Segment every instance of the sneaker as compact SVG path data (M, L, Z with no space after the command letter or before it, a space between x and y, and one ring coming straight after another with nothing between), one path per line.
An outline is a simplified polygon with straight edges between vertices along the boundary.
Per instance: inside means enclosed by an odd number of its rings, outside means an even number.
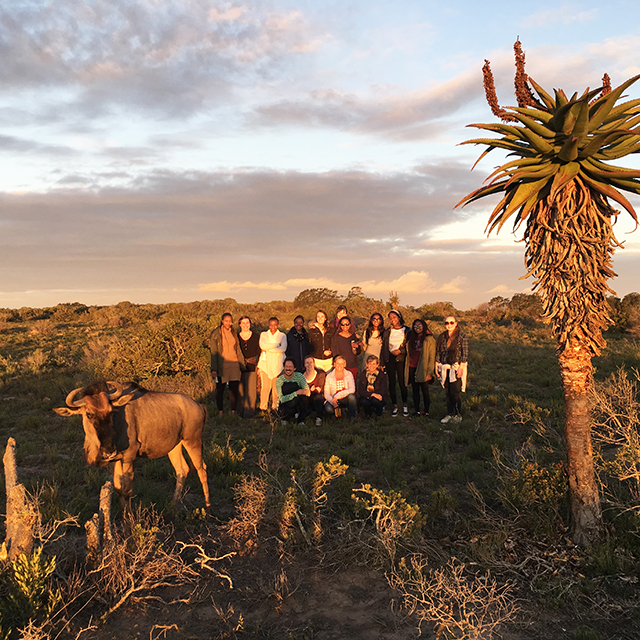
M392 417L397 417L399 412L398 408L396 407L394 407L391 414Z
M321 418L317 417L315 420L315 426L317 427L321 427L323 423Z
M446 424L453 419L451 415L446 415L440 422L443 424Z
M421 415L420 411L417 411L412 414L412 417L417 418L419 418Z
M460 423L462 420L462 416L459 414L457 414L457 415L452 418L454 419L452 419L454 423Z
M404 406L403 409L403 416L405 417L409 417L409 411L407 406Z
M426 412L422 415L424 415L424 418L429 419L430 417L429 413Z

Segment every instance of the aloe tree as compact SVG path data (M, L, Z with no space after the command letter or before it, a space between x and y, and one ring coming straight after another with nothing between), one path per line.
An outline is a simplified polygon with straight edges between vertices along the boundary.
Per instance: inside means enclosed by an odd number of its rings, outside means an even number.
M494 194L503 194L488 221L487 232L499 231L508 219L512 220L514 231L524 225L526 276L534 276L533 288L541 297L544 317L551 323L558 345L557 349L565 401L565 430L571 503L573 539L582 545L598 539L602 523L600 503L593 465L590 426L590 413L587 393L592 380L592 359L606 345L601 333L612 321L606 297L612 291L606 282L615 275L612 269L612 256L618 244L612 226L619 213L612 205L612 201L620 205L638 222L635 210L620 191L640 194L640 172L612 165L611 161L640 150L640 99L619 102L624 91L640 78L636 75L612 91L606 73L601 87L568 97L562 90L554 90L553 97L526 75L524 54L518 40L514 46L516 63L515 90L518 106L501 108L498 103L489 61L483 67L485 93L493 113L503 121L497 124L473 124L469 126L495 133L499 137L474 139L462 143L487 146L478 161L494 149L504 149L514 158L498 167L487 179L482 187L466 196L457 206L465 205Z

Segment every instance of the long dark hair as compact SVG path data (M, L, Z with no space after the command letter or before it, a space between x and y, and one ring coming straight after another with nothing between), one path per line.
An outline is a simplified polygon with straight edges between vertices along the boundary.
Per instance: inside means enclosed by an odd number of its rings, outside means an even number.
M408 340L416 340L419 335L420 342L424 342L424 341L428 335L432 335L426 323L423 319L418 318L413 321L408 337ZM413 327L417 323L421 323L423 330L421 334L417 334L414 330Z
M374 317L379 317L381 321L378 329L381 338L384 328L384 319L381 313L376 312L371 315L367 328L365 332L365 341L367 345L371 337L372 333L375 329L373 322Z

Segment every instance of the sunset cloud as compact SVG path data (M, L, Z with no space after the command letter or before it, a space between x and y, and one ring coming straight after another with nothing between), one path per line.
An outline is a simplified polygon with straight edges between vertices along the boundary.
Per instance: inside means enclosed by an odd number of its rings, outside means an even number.
M197 289L204 292L231 293L247 289L254 289L266 291L285 291L296 294L305 289L316 288L326 288L337 291L344 296L352 287L360 287L367 296L376 296L382 294L386 297L391 291L396 291L401 294L451 293L458 294L463 293L466 278L458 277L451 281L443 284L436 284L426 271L410 271L392 280L366 280L355 282L337 281L326 277L318 278L299 278L289 279L282 282L238 282L232 283L225 281L200 284Z

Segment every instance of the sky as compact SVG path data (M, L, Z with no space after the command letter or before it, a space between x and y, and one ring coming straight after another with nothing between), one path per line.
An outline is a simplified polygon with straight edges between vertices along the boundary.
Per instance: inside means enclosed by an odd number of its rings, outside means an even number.
M482 148L458 144L476 135L467 123L496 121L484 99L481 68L490 59L501 104L513 105L513 43L519 36L525 50L529 75L548 90L559 86L569 93L597 87L606 71L616 86L640 71L640 4L635 0L518 3L351 0L278 0L217 2L212 0L5 0L0 13L0 308L39 307L68 302L94 304L183 302L230 297L242 302L291 300L303 289L325 286L342 294L359 285L367 296L387 300L392 290L404 305L446 301L467 310L493 297L531 291L532 279L525 280L521 234L504 228L498 236L485 234L486 221L497 199L454 210L459 199L478 187L503 158L495 151L470 171ZM639 289L640 233L623 212L615 229L625 248L615 253L613 289L621 296ZM640 97L640 83L629 90L629 97ZM640 168L639 157L620 163Z

